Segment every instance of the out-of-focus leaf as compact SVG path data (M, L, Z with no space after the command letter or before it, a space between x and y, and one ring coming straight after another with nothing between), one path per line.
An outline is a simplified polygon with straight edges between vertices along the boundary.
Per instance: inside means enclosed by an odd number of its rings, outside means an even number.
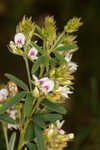
M3 121L7 123L14 124L17 122L11 118L7 115L6 114L2 114L1 116L0 114L0 121Z
M66 112L66 109L58 104L51 102L47 100L44 100L44 102L43 100L41 104L45 106L54 112L57 112L62 114L66 114L67 110Z
M13 132L10 138L9 145L10 150L14 150L14 147L16 138L16 134L17 133Z
M15 83L20 87L25 90L28 90L28 87L24 82L13 75L6 73L5 76L9 79Z
M4 113L5 111L13 106L15 106L21 99L25 97L26 93L27 92L21 92L17 94L13 97L11 98L7 101L7 102L2 105L2 107L0 107L0 114Z

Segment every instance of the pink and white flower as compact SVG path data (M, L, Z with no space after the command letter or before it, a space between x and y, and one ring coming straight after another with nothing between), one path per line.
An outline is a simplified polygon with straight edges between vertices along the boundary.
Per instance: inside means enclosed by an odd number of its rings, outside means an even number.
M33 60L34 60L38 58L37 56L38 52L36 48L34 47L33 47L29 50L28 57Z
M45 77L39 80L38 79L34 74L33 76L34 81L35 79L35 84L40 87L41 91L42 90L46 95L47 93L52 91L54 87L54 81L49 79L48 77Z
M0 101L2 101L6 99L7 99L8 94L8 90L6 89L1 89L0 92Z
M68 95L73 93L74 92L70 91L70 89L66 84L65 86L61 86L55 91L58 92L59 92L63 97L68 98L70 97Z
M25 43L25 37L23 33L17 33L14 38L15 43L18 48L22 48Z
M65 134L65 131L62 129L61 128L63 125L65 121L63 120L61 123L58 119L56 122L58 132L61 134Z

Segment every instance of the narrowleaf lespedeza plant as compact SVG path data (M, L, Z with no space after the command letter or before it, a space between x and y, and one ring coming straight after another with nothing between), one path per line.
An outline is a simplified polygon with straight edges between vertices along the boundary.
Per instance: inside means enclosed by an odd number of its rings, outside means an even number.
M18 24L16 29L16 33L14 37L14 41L10 41L9 48L10 52L16 55L20 56L24 59L26 67L28 80L28 85L21 80L14 76L10 74L4 74L9 79L8 84L3 87L0 91L0 118L3 128L6 145L7 150L23 150L63 150L67 146L68 142L74 138L74 134L72 133L67 134L62 128L64 122L63 115L66 114L66 109L61 105L69 99L69 95L73 93L72 88L73 81L74 77L73 74L77 69L77 64L71 61L74 52L79 49L78 48L76 37L74 34L79 28L82 24L79 18L74 18L68 21L64 28L64 31L60 34L56 34L56 27L55 22L53 17L46 17L43 26L41 27L34 23L31 18L23 17L22 21ZM38 41L33 41L35 36L41 40L41 45L38 45ZM7 130L11 130L12 135L8 141ZM30 69L29 60L33 64L32 69ZM19 137L15 137L17 132L19 132Z

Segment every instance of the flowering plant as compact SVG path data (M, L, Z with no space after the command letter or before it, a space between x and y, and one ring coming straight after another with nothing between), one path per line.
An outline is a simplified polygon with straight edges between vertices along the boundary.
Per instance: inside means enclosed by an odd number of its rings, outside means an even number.
M63 148L67 146L68 141L72 140L74 137L74 133L67 134L62 128L61 130L64 120L60 122L63 118L62 115L66 114L66 109L61 104L66 103L66 99L69 99L69 95L73 93L72 89L73 79L74 79L73 74L77 69L77 64L71 61L74 52L78 50L78 44L77 46L76 36L72 34L77 31L82 24L79 18L74 18L68 21L64 28L64 30L61 34L57 35L55 22L53 17L46 17L43 26L41 27L34 23L31 18L23 17L22 21L18 25L16 29L16 33L14 37L14 41L10 41L9 45L9 49L11 53L21 56L25 62L28 80L28 85L18 78L10 74L6 73L5 75L9 80L7 84L0 90L0 120L3 126L3 128L7 150L14 150L17 146L17 150L63 150ZM7 130L11 130L11 136L9 140L8 140ZM32 64L32 69L30 70L29 60ZM38 37L37 41L33 40ZM15 136L17 132L19 135Z

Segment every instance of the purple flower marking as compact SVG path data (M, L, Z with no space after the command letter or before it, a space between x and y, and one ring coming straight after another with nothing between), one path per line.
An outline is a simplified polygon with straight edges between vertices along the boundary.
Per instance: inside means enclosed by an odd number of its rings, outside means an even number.
M35 54L34 50L33 52L32 50L30 53L30 56L34 56Z
M48 91L50 87L47 85L45 86L43 87Z

